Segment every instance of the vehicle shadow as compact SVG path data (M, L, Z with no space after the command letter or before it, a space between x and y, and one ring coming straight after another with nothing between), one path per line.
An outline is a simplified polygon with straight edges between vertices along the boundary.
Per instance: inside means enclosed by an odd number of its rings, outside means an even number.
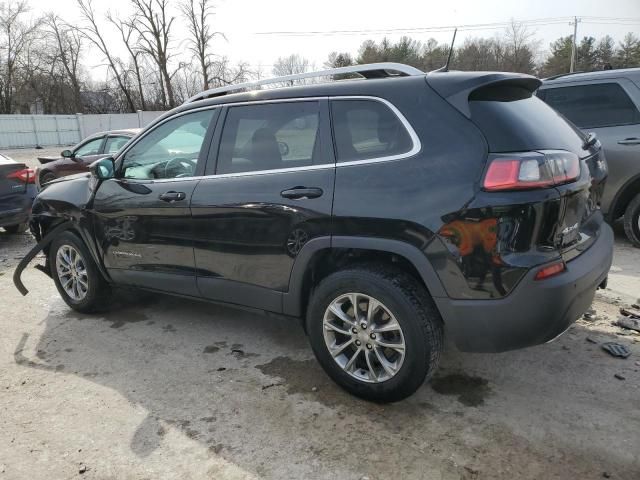
M143 459L160 447L170 427L207 447L210 456L220 456L254 474L271 478L291 478L292 471L307 477L323 472L355 479L367 474L374 478L504 478L538 478L543 474L565 478L581 478L616 470L624 479L640 472L637 452L628 450L628 441L640 428L640 416L632 389L621 390L612 373L620 370L619 360L609 358L585 338L595 334L579 324L556 343L520 351L493 355L462 354L448 347L437 376L409 399L390 405L376 405L343 393L322 371L313 357L301 325L293 319L256 314L201 302L135 292L119 292L113 310L101 315L81 315L70 310L59 300L53 300L39 339L24 333L15 349L14 360L20 365L61 375L76 376L119 392L133 405L142 407L149 413L130 439L130 450ZM378 452L383 444L385 453L363 456L361 452ZM598 433L592 430L596 417ZM511 466L517 457L518 467Z

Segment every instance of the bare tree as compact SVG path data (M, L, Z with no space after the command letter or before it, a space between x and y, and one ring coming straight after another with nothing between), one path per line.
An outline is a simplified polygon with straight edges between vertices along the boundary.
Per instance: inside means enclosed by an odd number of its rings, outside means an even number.
M77 0L77 2L86 26L79 29L85 37L98 48L105 58L111 71L112 71L119 88L126 99L128 108L132 113L136 110L134 102L130 92L124 81L120 63L117 58L110 53L112 51L107 46L100 30L98 24L93 7L92 0Z
M5 52L3 60L4 68L0 82L0 110L4 113L13 113L15 84L15 79L18 62L33 34L39 26L39 21L28 23L22 19L29 10L28 4L24 0L0 5L0 32L3 38L0 44L0 50Z
M534 60L534 52L538 46L532 40L535 34L529 30L526 25L512 20L510 24L506 29L504 39L507 51L507 60L510 65L506 65L511 71L528 73L532 73L535 67Z
M168 67L170 56L169 50L170 32L175 17L168 15L168 0L130 0L135 9L135 17L131 23L140 35L141 45L142 50L153 58L159 71L164 105L172 108L176 105Z
M213 31L208 22L210 17L213 16L213 5L211 0L185 0L180 4L180 8L186 20L191 37L189 40L189 48L196 56L200 65L203 79L203 89L206 90L210 88L210 71L212 62L209 50L211 42L216 35L223 35L219 32Z
M279 57L273 66L272 70L273 76L282 76L305 73L310 69L310 61L297 54L292 54L286 57ZM297 83L302 84L305 82L303 81L290 81L285 83L290 86L291 86Z
M122 40L131 58L136 79L136 83L138 88L138 93L142 110L146 110L146 105L144 91L142 83L142 78L140 61L140 57L143 52L139 49L135 47L138 39L134 39L133 35L136 30L131 22L114 18L110 11L107 14L107 19L113 24L120 34Z
M80 73L79 72L80 65L79 63L82 46L82 38L80 33L77 29L66 24L56 15L52 13L46 16L44 21L57 47L57 55L60 60L68 79L71 83L73 91L73 109L77 112L82 110Z

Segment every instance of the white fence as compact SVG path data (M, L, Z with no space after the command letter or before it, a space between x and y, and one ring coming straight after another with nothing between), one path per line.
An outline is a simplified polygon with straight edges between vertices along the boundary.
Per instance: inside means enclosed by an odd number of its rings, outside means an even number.
M33 115L0 115L0 149L25 148L73 145L91 134L102 131L118 129L143 127L165 112L159 111L138 111L136 113L120 114Z

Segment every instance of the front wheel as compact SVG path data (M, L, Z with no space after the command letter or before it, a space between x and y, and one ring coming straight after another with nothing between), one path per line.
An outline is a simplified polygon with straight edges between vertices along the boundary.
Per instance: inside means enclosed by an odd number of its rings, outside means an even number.
M640 247L640 193L638 193L626 208L624 216L624 226L625 232L630 241L637 247Z
M49 253L49 263L55 284L63 300L74 310L85 313L99 311L107 302L110 295L110 288L100 273L84 243L73 232L64 232L52 241Z
M311 345L320 364L332 379L350 393L368 400L383 402L398 401L414 393L437 368L443 342L442 320L436 307L425 288L412 276L390 267L362 266L334 273L323 280L314 291L307 312L307 328Z

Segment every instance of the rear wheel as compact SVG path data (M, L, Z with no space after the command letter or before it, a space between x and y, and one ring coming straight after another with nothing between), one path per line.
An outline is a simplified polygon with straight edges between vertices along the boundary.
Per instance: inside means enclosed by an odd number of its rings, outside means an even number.
M28 224L26 223L22 223L20 224L5 226L4 228L6 232L10 234L14 234L26 232L28 228Z
M110 296L110 287L102 277L84 243L74 234L70 232L64 232L54 239L51 245L49 253L49 263L51 267L52 275L57 288L64 301L74 310L85 313L97 311L103 308Z
M637 194L626 208L624 216L624 226L625 232L630 241L637 247L640 247L640 194Z
M334 381L351 393L366 399L381 402L390 402L400 400L414 393L436 369L442 348L442 321L436 307L425 288L412 277L402 271L391 268L363 266L334 273L321 282L312 295L307 314L307 329L314 352L323 368Z

